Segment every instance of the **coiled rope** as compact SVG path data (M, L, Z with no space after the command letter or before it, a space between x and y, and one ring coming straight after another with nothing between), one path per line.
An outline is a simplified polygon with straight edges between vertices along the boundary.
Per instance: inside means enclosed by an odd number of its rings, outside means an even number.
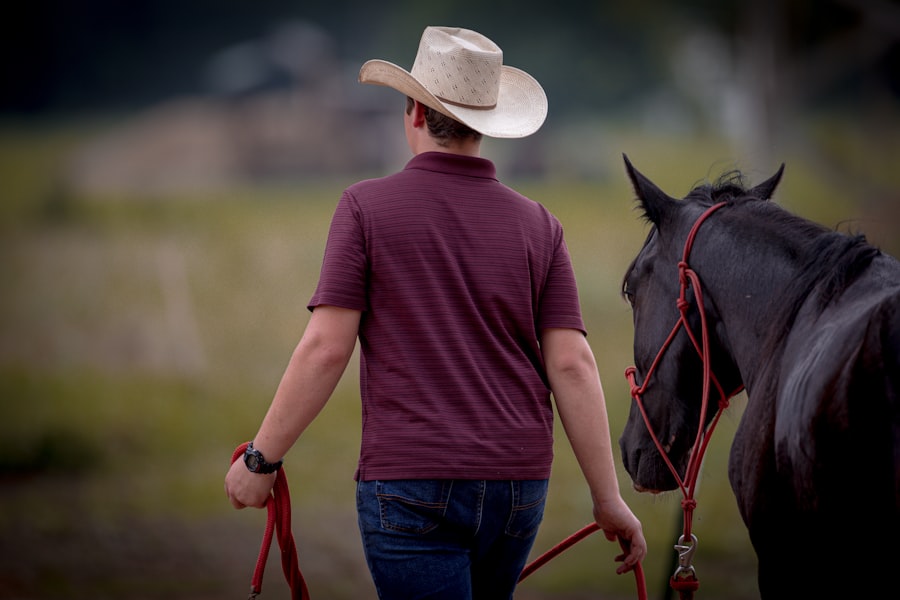
M266 503L267 513L267 521L255 569L251 581L249 600L256 598L261 592L264 572L274 534L276 534L281 552L282 569L286 580L290 587L292 600L309 600L309 595L305 581L299 568L298 556L291 528L291 505L289 489L285 473L282 469L277 472L272 495ZM249 443L243 443L237 447L232 457L233 463L243 455Z

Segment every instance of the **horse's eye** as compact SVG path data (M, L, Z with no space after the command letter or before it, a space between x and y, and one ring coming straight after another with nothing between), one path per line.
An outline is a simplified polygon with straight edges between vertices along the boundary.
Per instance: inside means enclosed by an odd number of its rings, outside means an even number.
M635 296L633 292L626 286L622 292L623 296L628 304L633 308L634 304L634 300Z

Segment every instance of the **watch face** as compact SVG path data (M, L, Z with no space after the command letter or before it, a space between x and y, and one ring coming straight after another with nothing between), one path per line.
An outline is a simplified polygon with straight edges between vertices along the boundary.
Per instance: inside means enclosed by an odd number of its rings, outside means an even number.
M248 469L254 472L258 470L259 466L259 457L253 454L249 454L245 456L245 463Z

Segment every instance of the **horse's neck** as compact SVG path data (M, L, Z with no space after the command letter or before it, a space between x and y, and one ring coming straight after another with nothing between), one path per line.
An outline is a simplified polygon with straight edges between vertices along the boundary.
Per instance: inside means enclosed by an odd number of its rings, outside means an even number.
M746 256L731 254L730 267L714 269L717 274L715 278L704 276L704 295L714 302L721 322L716 327L716 332L730 350L732 360L739 370L747 392L751 392L758 378L763 376L771 357L767 354L766 343L772 336L771 325L776 313L784 308L780 303L780 293L797 274L799 268L785 257L769 256L761 258L748 251ZM753 269L753 264L762 266Z
M716 333L726 341L749 395L757 386L757 382L777 377L779 356L794 331L805 332L817 322L828 321L823 311L864 312L866 306L880 302L880 298L900 286L900 263L890 256L875 254L873 248L849 239L844 243L831 244L827 251L836 260L847 258L848 264L831 271L834 264L827 254L811 257L808 249L804 252L790 240L782 240L781 244L759 244L752 250L733 249L734 243L721 248L717 258L728 266L716 268L708 259L705 267L710 276L704 280L705 294L713 296L721 321ZM828 293L827 308L820 304L820 295L830 284L841 288ZM818 261L821 270L809 267L809 260ZM856 270L849 285L843 279Z

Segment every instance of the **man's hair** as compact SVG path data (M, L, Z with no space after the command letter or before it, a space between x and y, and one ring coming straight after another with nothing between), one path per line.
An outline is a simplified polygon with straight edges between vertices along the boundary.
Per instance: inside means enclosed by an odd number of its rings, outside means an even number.
M437 142L440 146L447 146L451 142L455 140L463 140L469 138L478 141L482 139L482 134L464 124L429 107L423 104L425 111L425 118L430 134ZM406 104L406 113L410 114L414 108L415 100L407 95Z

